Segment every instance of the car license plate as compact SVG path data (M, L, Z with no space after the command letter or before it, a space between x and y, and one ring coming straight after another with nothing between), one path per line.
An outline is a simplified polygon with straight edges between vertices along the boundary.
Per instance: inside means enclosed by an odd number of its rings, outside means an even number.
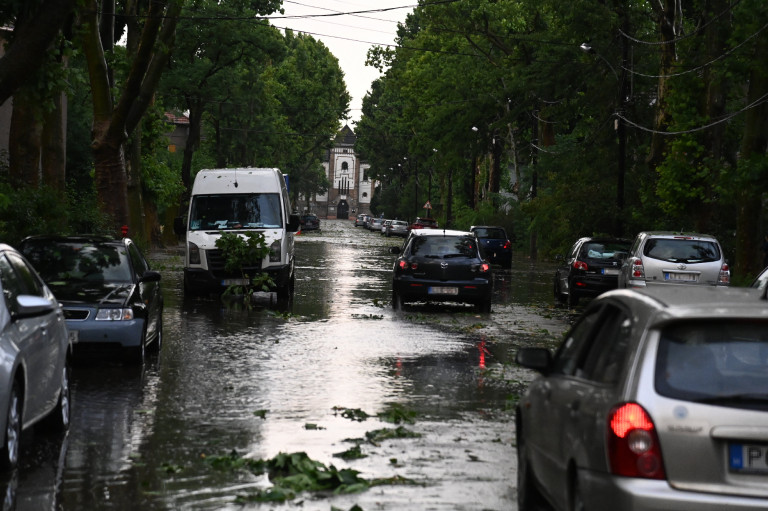
M458 295L458 287L442 287L439 286L435 287L428 287L428 294L433 294L454 295Z
M731 443L729 446L729 467L732 472L745 472L763 474L768 475L768 445Z
M696 281L696 274L691 273L664 272L665 280L672 281Z
M603 268L602 270L602 274L605 275L617 275L619 274L619 270L616 268Z
M248 285L250 284L250 280L246 279L223 279L222 281L222 285L224 286L237 285Z
M79 331L75 330L68 330L68 338L70 343L74 344L78 342L79 340Z

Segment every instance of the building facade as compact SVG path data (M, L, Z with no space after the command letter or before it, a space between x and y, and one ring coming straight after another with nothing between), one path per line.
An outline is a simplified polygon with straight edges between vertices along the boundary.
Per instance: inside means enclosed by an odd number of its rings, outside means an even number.
M327 193L320 195L309 201L309 212L328 219L350 219L361 213L371 214L370 205L376 183L369 176L370 164L361 161L354 151L356 136L350 127L345 125L336 137L334 145L326 154L323 163L323 167L330 186ZM306 205L308 201L302 200L299 204Z

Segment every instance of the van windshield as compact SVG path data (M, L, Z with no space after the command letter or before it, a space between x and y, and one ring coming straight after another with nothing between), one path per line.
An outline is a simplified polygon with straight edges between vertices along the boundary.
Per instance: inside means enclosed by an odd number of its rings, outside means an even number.
M189 230L219 230L253 228L281 228L282 220L279 194L275 193L260 194L235 194L201 195L193 196L189 222Z

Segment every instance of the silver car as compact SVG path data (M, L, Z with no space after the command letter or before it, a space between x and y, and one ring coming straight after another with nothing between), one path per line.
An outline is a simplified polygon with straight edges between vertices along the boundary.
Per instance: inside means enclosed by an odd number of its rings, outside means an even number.
M721 285L726 286L730 284L730 269L717 238L708 235L666 232L641 232L635 238L628 256L623 262L618 278L618 288L639 288L659 284L698 285Z
M11 469L18 464L22 432L38 422L44 421L54 430L63 431L68 429L70 421L70 387L69 364L71 356L70 344L62 310L54 296L27 261L14 248L0 243L0 290L5 299L0 301L0 432L2 439L0 450L0 468Z
M591 301L553 357L545 348L523 348L517 352L517 362L542 374L527 387L516 408L519 510L537 509L545 501L557 510L686 510L707 511L768 509L768 305L762 290L712 286L655 286L642 290L612 290Z
M401 220L391 220L389 225L385 234L387 237L392 236L399 236L403 237L407 236L408 232L408 222Z

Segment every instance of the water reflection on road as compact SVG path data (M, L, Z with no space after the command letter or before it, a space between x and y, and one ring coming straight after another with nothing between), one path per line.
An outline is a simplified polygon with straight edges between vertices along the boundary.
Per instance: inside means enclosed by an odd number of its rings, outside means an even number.
M26 447L36 460L19 471L14 489L20 504L30 495L29 487L50 488L41 499L63 510L120 509L242 509L233 499L265 484L263 479L247 473L213 469L205 458L234 451L257 459L301 450L322 463L355 468L366 478L401 476L419 481L419 486L380 486L359 494L329 498L309 495L300 498L302 509L348 509L356 503L364 509L514 509L514 434L507 402L515 378L529 377L510 367L515 345L557 335L567 324L568 315L551 309L551 268L516 261L516 269L498 274L492 315L476 315L470 307L416 305L397 315L390 307L390 271L394 257L387 248L402 242L352 227L351 222L323 221L323 230L298 236L296 294L289 312L269 307L270 295L259 296L255 308L227 307L216 299L185 300L182 294L180 260L174 254L157 255L155 264L162 272L166 306L164 348L139 371L113 362L84 363L75 367L73 425L66 442L47 440ZM347 463L332 455L350 447L346 439L363 437L367 431L389 426L375 418L359 422L342 417L335 408L362 410L375 416L395 403L417 413L416 424L407 426L423 436L363 447L369 457ZM252 509L273 509L269 504L249 504ZM25 485L25 477L49 480Z

